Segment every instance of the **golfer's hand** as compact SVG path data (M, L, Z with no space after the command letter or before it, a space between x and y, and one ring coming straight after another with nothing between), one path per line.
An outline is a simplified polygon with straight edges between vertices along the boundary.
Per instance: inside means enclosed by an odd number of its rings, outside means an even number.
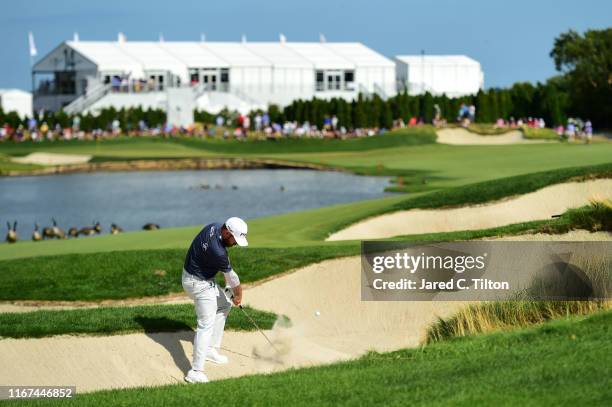
M242 289L241 285L237 285L239 286L234 287L233 292L234 294L232 298L232 302L237 306L241 305L242 299Z

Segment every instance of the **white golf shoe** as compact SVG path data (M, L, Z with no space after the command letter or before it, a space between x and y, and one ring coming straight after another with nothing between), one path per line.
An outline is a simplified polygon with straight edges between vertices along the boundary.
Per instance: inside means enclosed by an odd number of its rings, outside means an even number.
M228 362L228 357L224 355L219 354L216 348L212 347L210 347L207 352L206 356L206 360L219 364L227 364Z
M198 371L191 369L188 373L186 377L184 378L186 382L193 383L205 383L209 382L209 380L205 374L201 371Z

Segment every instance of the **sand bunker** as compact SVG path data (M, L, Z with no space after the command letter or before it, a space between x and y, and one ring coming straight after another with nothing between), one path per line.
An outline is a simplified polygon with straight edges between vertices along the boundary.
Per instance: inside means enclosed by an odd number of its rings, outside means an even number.
M78 164L87 163L93 157L90 155L62 154L37 152L26 155L28 156L13 158L12 161L26 164L49 165L57 165Z
M492 135L482 136L462 128L448 128L444 129L436 130L438 136L437 141L439 143L457 145L493 145L516 144L522 143L529 144L551 142L548 140L536 140L524 139L522 132L516 130L512 130L506 133L499 135Z
M356 357L371 349L382 351L414 346L418 344L427 326L438 316L448 316L463 305L458 302L407 302L377 303L360 301L360 257L353 257L327 261L305 267L293 273L245 290L245 302L253 307L286 315L292 320L291 328L279 328L266 332L282 351L281 357L277 358L259 332L226 332L223 344L224 351L232 360L226 367L207 363L206 370L211 380L332 362ZM100 389L164 384L183 381L183 376L189 368L192 351L193 332L118 335L107 337L81 336L63 336L35 339L0 339L0 383L7 385L16 384L76 385L78 393ZM259 357L252 356L255 350Z
M612 197L612 179L598 179L582 182L575 182L552 185L531 193L487 204L448 209L418 209L396 212L367 219L350 226L329 236L327 240L377 239L404 235L484 229L535 220L548 219L553 215L560 214L571 208L579 207L589 203L589 197Z

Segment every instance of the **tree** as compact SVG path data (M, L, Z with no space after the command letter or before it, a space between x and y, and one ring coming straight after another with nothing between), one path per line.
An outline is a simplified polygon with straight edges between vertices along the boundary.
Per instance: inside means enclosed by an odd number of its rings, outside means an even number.
M612 123L612 27L601 30L588 30L582 35L572 30L562 34L556 38L550 56L554 59L555 67L567 77L569 82L570 110L585 118L591 118L601 126L611 127Z

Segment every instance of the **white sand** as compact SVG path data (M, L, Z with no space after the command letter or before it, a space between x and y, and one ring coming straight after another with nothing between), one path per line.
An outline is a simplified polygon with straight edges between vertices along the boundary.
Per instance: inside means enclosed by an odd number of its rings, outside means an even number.
M524 139L522 132L516 130L512 130L506 133L499 135L491 135L483 136L469 131L463 128L448 128L444 129L440 129L436 131L438 137L437 142L439 143L457 145L493 145L514 144L523 143L527 144L540 143L546 143L551 141L545 140L536 140Z
M13 158L12 161L20 163L44 165L55 165L78 164L87 163L93 157L90 155L64 154L48 153L39 152L26 155L28 156Z
M552 185L534 192L487 204L447 209L419 209L400 211L363 220L329 236L327 240L375 239L414 234L475 230L502 226L521 222L548 219L553 215L560 214L571 208L579 207L589 203L589 197L612 198L612 179L598 179L582 182L575 182Z

